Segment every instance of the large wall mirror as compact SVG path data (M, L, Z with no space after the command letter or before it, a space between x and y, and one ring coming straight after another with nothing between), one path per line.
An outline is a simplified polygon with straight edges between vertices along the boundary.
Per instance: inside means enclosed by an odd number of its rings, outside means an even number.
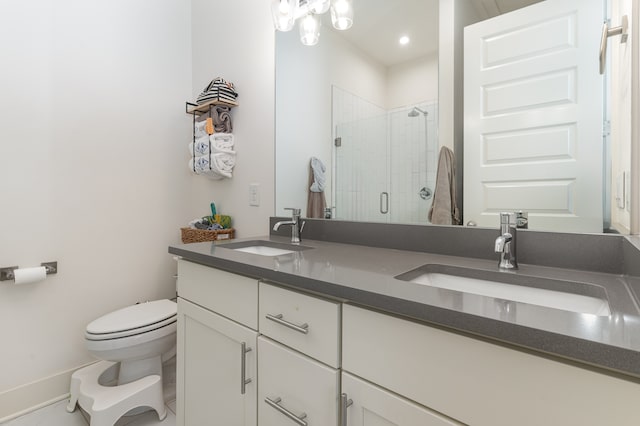
M276 32L276 215L287 216L286 207L302 208L303 216L373 222L429 224L428 214L435 192L439 150L446 145L459 157L458 180L464 180L464 194L459 195L464 225L471 221L496 228L499 210L522 209L529 212L530 229L570 232L630 232L630 112L629 87L618 87L614 76L621 64L608 64L606 77L592 77L601 87L599 120L611 124L611 131L595 136L599 144L582 180L590 183L577 189L570 175L586 154L576 145L586 130L569 123L569 119L549 120L515 130L510 127L532 103L538 106L572 104L576 99L577 73L543 69L519 76L517 66L533 57L570 56L562 53L567 44L583 45L581 36L598 45L602 20L625 12L625 0L535 0L354 0L354 24L348 31L335 31L325 15L317 46L302 46L297 29L286 33ZM456 26L474 23L466 38L475 37L480 41L477 49L464 48L465 72L464 145L440 136L438 126L444 118L439 103L440 78L453 78L453 71L439 78L439 36L456 40ZM590 10L597 35L585 35L585 24L566 11L552 12L569 18L563 21L539 11L541 4L574 4ZM316 172L324 166L323 195L327 211L307 206L313 176L312 159ZM499 66L511 61L516 65L500 80L468 68L476 60L478 70L490 69L482 64L490 56ZM441 22L440 1L455 5L456 22ZM630 61L628 46L609 41L609 54ZM591 203L589 218L574 226L575 211L584 212L583 199ZM545 39L534 34L550 34L556 29L563 40L544 40L527 46L528 41ZM503 87L517 87L517 96L505 99ZM469 107L469 99L482 107L478 112ZM541 80L550 82L547 88L537 85ZM539 111L532 111L531 117L545 116ZM495 124L502 119L507 124L501 128ZM409 37L408 43L400 44L403 36ZM525 108L525 94L531 98ZM473 57L473 50L484 52ZM617 115L627 120L614 120Z

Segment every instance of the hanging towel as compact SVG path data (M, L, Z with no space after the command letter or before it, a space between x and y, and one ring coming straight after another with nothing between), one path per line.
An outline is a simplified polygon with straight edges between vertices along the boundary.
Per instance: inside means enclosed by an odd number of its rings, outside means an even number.
M313 174L313 182L310 186L310 191L315 192L323 192L324 190L326 180L325 173L326 169L323 163L319 159L315 157L311 157L310 164L311 169Z
M319 159L312 157L309 164L308 190L307 215L308 218L324 218L324 211L326 207L326 200L324 192L325 180L324 171L325 173L325 167ZM321 176L321 185L320 182L320 174Z
M428 214L429 221L434 224L451 225L460 225L459 211L456 202L455 155L449 148L443 146L440 151L437 170L436 184L431 207Z

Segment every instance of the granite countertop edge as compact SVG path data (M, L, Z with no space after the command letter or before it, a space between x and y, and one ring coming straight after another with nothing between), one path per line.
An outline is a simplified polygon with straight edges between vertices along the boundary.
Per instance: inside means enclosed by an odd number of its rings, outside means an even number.
M590 338L582 338L551 331L445 308L420 301L416 301L357 288L344 283L333 282L324 278L314 278L289 271L275 270L260 256L241 253L237 253L233 250L215 250L214 246L225 247L214 243L198 243L170 246L168 252L192 262L283 285L290 288L312 293L416 321L480 337L488 340L524 348L545 355L550 355L632 376L636 379L640 377L640 350L613 345ZM272 241L283 244L289 241L280 237L269 236L230 241L237 242L252 240ZM324 242L319 242L325 247L346 245L341 243ZM395 253L399 250L376 248L384 256L384 249ZM303 241L315 249L319 247L312 242Z

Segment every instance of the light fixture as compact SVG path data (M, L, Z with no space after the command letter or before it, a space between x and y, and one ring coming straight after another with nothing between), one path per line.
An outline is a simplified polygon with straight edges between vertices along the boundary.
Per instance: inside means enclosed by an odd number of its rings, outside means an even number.
M407 36L405 35L400 37L399 42L400 45L406 45L410 42L410 38Z
M295 21L298 0L272 0L271 9L275 28L279 31L285 32L289 31L293 28Z
M296 19L300 19L299 26L301 42L305 45L316 45L319 39L319 33L321 25L320 15L325 13L331 9L331 18L333 27L339 30L345 30L351 27L353 22L353 7L352 0L271 0L271 4L272 16L276 30L285 32L291 30L295 24Z
M311 46L317 44L319 39L321 23L319 16L312 13L310 13L300 20L299 26L301 43L307 46Z
M348 29L352 26L353 22L353 9L352 0L332 0L331 11L331 15L333 27L339 30L344 30Z

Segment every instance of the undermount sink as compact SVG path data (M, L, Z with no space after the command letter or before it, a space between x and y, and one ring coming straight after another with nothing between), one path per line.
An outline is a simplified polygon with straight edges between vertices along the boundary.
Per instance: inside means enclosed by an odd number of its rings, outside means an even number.
M601 316L609 316L611 312L605 290L599 286L591 284L543 278L496 271L477 270L444 265L428 264L395 277L397 279L427 286L500 299L507 300L573 312Z
M221 244L219 247L236 251L253 254L272 257L284 255L306 250L312 248L304 246L291 244L287 244L261 240L254 240L252 241L246 241L242 242Z

